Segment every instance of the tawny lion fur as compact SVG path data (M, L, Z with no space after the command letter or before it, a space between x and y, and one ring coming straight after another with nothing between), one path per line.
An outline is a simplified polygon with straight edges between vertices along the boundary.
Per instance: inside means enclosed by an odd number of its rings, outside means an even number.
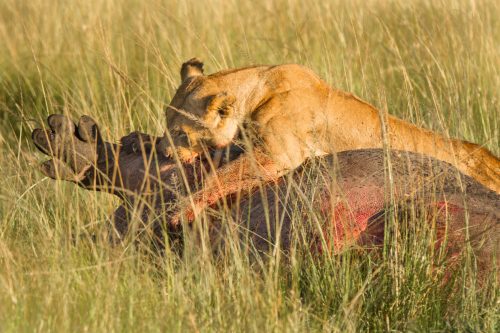
M203 191L195 194L181 209L188 209L192 217L219 198L239 190L235 188L222 188L217 184L229 184L234 177L235 167L240 170L241 184L247 187L257 186L262 181L271 181L296 168L309 158L349 150L388 147L395 149L421 153L452 164L460 170L496 192L500 192L500 160L483 147L468 142L447 138L384 113L351 94L332 88L312 71L300 65L257 66L219 72L207 76L203 74L203 65L198 59L192 59L182 65L181 72L182 83L167 109L167 130L160 146L166 154L189 162L207 147L225 147L238 139L250 141L252 147L238 159L218 170L206 183Z

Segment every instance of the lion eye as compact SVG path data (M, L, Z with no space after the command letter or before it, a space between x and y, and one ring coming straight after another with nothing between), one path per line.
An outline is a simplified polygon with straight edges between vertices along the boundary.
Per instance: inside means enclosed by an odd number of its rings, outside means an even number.
M181 132L179 127L174 127L171 129L170 130L171 135L176 136L178 136Z

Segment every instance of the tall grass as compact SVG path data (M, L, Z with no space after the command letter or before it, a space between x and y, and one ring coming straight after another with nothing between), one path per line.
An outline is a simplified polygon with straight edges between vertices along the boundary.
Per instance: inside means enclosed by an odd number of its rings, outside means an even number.
M74 185L49 180L35 170L40 157L29 140L30 131L52 113L65 113L75 118L88 113L101 124L104 137L114 140L134 129L160 135L164 126L163 108L179 83L179 64L195 55L205 60L207 72L250 64L300 63L310 67L335 86L354 93L397 116L442 133L480 143L499 155L500 125L500 4L496 1L298 1L294 0L254 1L97 0L77 1L52 0L1 0L0 5L0 295L0 331L336 331L499 331L499 288L491 283L478 290L465 265L455 289L443 287L428 275L431 263L424 258L426 243L416 237L401 254L405 263L399 266L390 255L380 261L356 252L316 261L294 254L285 266L274 256L257 268L237 248L217 261L204 251L194 249L183 258L150 256L131 246L114 248L103 242L93 242L91 235L102 233L109 225L109 216L118 201L106 194L83 191ZM394 289L396 278L405 280L399 289Z

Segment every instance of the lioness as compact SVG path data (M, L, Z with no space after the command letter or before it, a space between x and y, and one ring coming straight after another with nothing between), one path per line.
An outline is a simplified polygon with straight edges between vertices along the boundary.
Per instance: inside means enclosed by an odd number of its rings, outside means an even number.
M411 151L424 154L455 165L460 170L496 192L500 192L500 161L486 149L468 142L447 138L391 116L386 116L374 107L351 94L334 89L310 70L300 65L256 66L224 71L205 76L203 72L203 64L197 59L191 59L181 66L181 84L167 109L167 129L161 143L162 150L169 156L175 156L184 161L189 161L202 152L205 146L221 148L228 145L239 136L251 142L252 148L236 160L220 169L207 180L203 191L197 193L181 208L189 211L188 217L192 219L197 213L220 198L236 192L243 186L248 188L257 186L261 181L271 181L298 167L308 158L349 150L384 147L384 143L392 149ZM235 177L241 177L241 181L228 186ZM171 223L178 223L177 215ZM227 184L223 188L217 184Z

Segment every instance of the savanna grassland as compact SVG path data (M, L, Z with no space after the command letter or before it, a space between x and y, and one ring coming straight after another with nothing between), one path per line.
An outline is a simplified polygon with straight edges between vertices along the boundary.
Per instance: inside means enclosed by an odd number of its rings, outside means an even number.
M35 169L42 158L30 141L31 130L40 125L50 113L63 113L76 118L85 113L97 120L106 139L115 140L133 130L159 135L164 129L164 108L178 85L180 63L194 56L204 59L206 72L251 64L299 63L311 67L332 85L354 93L389 113L433 130L481 144L498 156L500 149L500 1L305 1L291 0L255 1L95 0L77 1L55 0L0 0L0 332L71 331L102 332L142 331L285 332L324 331L328 332L391 331L438 332L444 331L497 332L499 328L500 289L493 278L477 286L473 260L464 260L452 283L442 286L427 252L426 238L411 235L402 242L390 242L377 257L351 250L339 256L312 259L306 255L294 255L285 262L278 251L265 260L252 261L237 245L216 259L204 247L191 250L183 257L163 256L140 249L131 243L113 247L93 236L106 232L117 199L107 194L86 191L72 184L50 180Z

